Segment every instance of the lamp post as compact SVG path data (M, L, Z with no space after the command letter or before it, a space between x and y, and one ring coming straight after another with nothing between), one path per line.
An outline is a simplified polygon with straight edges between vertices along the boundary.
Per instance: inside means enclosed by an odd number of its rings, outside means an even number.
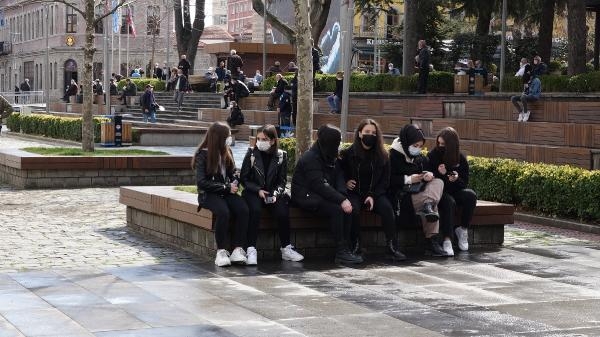
M354 5L353 0L342 0L342 5L340 13L341 15L346 17L345 27L341 27L343 33L345 29L345 34L343 35L342 46L343 50L342 55L342 62L344 74L343 79L342 99L340 128L342 133L342 141L347 140L347 124L349 100L349 89L351 78L352 47L353 31Z
M49 96L50 88L50 82L49 78L50 74L49 63L49 49L50 51L49 42L49 4L44 4L44 8L46 16L45 24L46 36L46 42L45 65L46 72L45 79L45 99L46 113L49 114L49 108L50 94Z
M266 33L267 35L267 0L264 0L263 17L263 58L262 63L263 73L262 73L264 78L266 79L266 58L267 53L266 48L267 38Z
M501 50L500 73L500 77L499 92L503 92L503 84L505 72L505 60L506 38L506 34L507 26L506 28L507 12L507 0L503 0L502 5L502 23L501 46Z

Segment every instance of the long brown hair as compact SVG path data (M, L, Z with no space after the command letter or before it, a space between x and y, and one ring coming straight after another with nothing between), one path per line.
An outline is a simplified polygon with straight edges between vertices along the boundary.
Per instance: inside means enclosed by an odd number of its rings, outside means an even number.
M385 148L384 144L382 131L378 123L372 119L369 118L361 120L355 131L354 145L354 149L355 153L361 157L361 158L365 156L366 152L361 143L361 139L359 136L359 134L363 129L366 125L373 125L376 129L376 133L377 141L375 145L371 150L374 150L378 159L383 163L386 163L388 160L388 153Z
M197 147L196 154L202 150L207 149L207 156L206 173L208 174L215 175L219 172L219 168L221 157L228 172L235 168L234 160L229 146L225 146L225 141L230 135L230 128L226 123L220 122L215 122L210 126L202 143ZM192 159L192 168L196 166L195 159Z
M279 146L278 136L277 134L277 130L275 126L271 124L267 124L257 129L257 134L262 132L270 139L275 141L268 151L270 154L274 153L278 150Z
M446 127L440 130L436 138L436 146L440 148L438 139L441 137L444 141L445 145L445 149L442 156L442 161L446 166L447 168L454 167L459 164L460 158L460 142L458 134L454 128L450 127Z

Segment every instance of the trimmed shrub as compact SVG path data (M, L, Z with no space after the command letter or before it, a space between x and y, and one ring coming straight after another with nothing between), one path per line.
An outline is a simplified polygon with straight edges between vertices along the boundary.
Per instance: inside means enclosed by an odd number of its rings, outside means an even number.
M166 85L164 81L158 79L152 78L132 78L131 80L136 86L138 91L144 91L147 84L151 84L154 88L155 91L163 91L166 89ZM117 83L118 90L122 90L126 83L126 79L123 79Z
M81 141L82 137L82 118L59 117L48 115L39 114L22 116L24 115L17 113L11 115L7 121L7 125L12 132L19 132L27 134L39 135L53 138L77 141ZM100 123L109 119L103 118L94 118L94 142L100 142Z

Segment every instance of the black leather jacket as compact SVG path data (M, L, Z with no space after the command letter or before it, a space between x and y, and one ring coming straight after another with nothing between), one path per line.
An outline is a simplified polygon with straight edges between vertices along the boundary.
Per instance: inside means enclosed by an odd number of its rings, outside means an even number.
M232 182L236 179L234 175L235 170L228 170L225 177L219 173L213 175L206 172L206 165L208 152L206 149L202 149L196 154L195 159L196 179L198 191L198 201L200 206L202 206L205 200L205 193L213 193L222 196L226 195L230 190Z
M276 196L284 194L287 181L287 153L279 148L273 155L266 173L264 168L261 151L255 147L249 149L244 159L241 170L240 180L244 187L244 192L258 193L261 189L269 192L271 196Z

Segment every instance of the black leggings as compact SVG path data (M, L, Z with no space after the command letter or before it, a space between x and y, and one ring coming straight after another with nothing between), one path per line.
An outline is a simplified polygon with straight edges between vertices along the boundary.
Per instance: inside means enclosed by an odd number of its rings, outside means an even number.
M452 193L444 192L438 204L438 209L440 217L440 230L443 236L448 237L453 237L454 227L455 227L454 218L457 206L461 207L461 222L460 226L468 228L472 219L477 200L477 195L472 189L463 189Z
M232 247L243 247L245 246L248 223L249 213L248 207L243 198L235 194L227 194L222 197L213 193L207 193L206 200L203 207L210 210L215 218L215 236L217 245L217 249L226 249L227 238L229 230L229 224L231 215L235 215L235 224L233 230L233 236Z
M344 243L348 243L350 238L350 234L351 214L347 214L342 210L341 204L337 204L333 202L323 200L319 204L316 211L319 214L328 217L334 239L337 245Z
M374 205L373 212L381 216L381 219L385 235L387 240L395 239L397 230L396 229L396 222L393 208L391 203L386 196L380 196L378 197L374 197ZM350 234L350 238L351 242L355 242L360 236L360 215L361 209L369 207L364 202L367 197L362 197L355 193L349 192L348 197L353 207L352 216L352 222Z
M268 209L274 218L278 226L281 247L286 247L290 242L290 235L289 204L289 197L285 195L278 196L274 204L265 204L263 199L259 197L257 193L250 192L248 193L244 193L244 198L248 206L249 212L248 232L247 233L248 247L256 247L260 218L263 207Z

